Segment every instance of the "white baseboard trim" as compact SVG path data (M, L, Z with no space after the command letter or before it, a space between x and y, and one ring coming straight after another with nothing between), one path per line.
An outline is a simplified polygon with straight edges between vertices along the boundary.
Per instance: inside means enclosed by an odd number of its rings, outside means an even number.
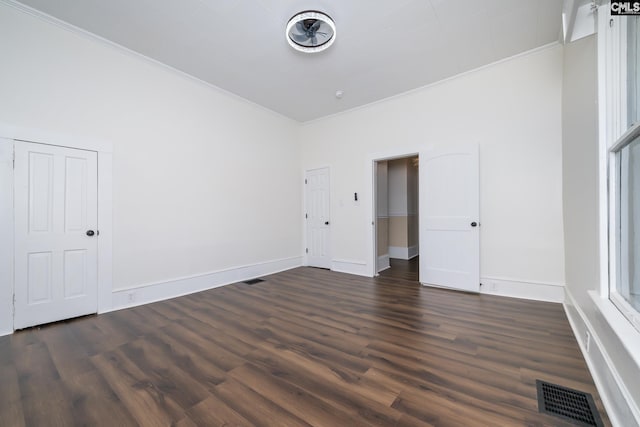
M125 289L114 290L112 294L112 309L107 311L112 311L146 304L186 295L238 282L295 268L303 265L303 257L292 257L222 270L189 277L181 278L164 282L144 285Z
M418 256L419 254L419 246L417 245L413 245L415 246L410 246L408 249L408 259L412 259Z
M11 335L13 332L13 330L2 330L4 331L0 331L0 337L8 335Z
M409 259L409 252L407 247L399 247L389 246L388 250L389 254L389 257L395 259L401 259L405 260Z
M480 288L480 293L503 296L525 299L560 303L564 302L565 295L564 290L565 288L563 284L549 283L532 282L510 279L491 277L481 277L480 281L482 285Z
M337 272L345 273L368 277L371 277L367 263L362 261L344 260L332 260L331 265L331 270Z
M390 258L408 260L409 258L409 248L407 247L399 247L389 246L388 250Z
M390 268L390 258L389 254L385 254L378 257L378 260L377 265L378 269L377 272L379 272Z
M569 322L586 362L609 418L613 426L627 427L640 426L640 411L633 404L628 391L595 330L581 308L577 304L569 290L565 288L565 301L563 305ZM587 332L590 337L587 344Z
M419 255L419 246L417 245L407 247L395 247L391 246L387 249L389 249L389 257L395 259L409 260Z

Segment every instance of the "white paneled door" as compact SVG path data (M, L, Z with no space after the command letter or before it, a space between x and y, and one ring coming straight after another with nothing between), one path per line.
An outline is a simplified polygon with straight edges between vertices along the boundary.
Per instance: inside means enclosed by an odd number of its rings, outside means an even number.
M330 255L330 193L329 168L322 168L307 171L305 180L306 200L306 208L307 262L309 266L325 268L330 268L331 264Z
M15 278L14 282L15 302L14 328L18 329L97 312L97 156L95 152L17 141L14 146L15 154L14 187L14 204Z
M427 285L433 285L479 293L479 156L477 143L444 147L420 153L420 203L420 282Z

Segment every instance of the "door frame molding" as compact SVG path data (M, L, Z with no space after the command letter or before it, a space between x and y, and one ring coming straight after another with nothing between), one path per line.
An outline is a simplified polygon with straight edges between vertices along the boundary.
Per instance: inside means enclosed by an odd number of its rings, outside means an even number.
M303 204L302 211L302 215L305 215L307 210L307 189L305 181L308 172L320 169L327 169L329 174L329 207L330 215L333 210L331 205L332 201L331 195L332 193L332 188L331 169L330 165L321 165L315 167L305 168L302 173L302 198ZM302 250L303 260L303 266L309 266L308 255L306 252L306 248L308 248L308 230L306 218L302 216L303 240ZM332 234L330 231L329 244L329 262L332 267L333 261L332 257L333 251L333 239Z
M366 212L367 227L369 227L369 232L367 233L366 248L367 257L366 266L366 272L369 277L374 277L379 274L376 270L377 260L377 240L375 223L377 210L376 189L376 163L379 161L386 161L420 155L420 151L424 151L429 146L416 146L412 147L400 147L381 152L371 153L367 156L365 170L365 200L369 200L369 204L365 203L367 207Z
M112 203L113 199L113 145L111 141L100 140L95 138L85 138L32 128L27 128L0 123L0 144L9 144L13 153L14 140L93 151L97 152L98 172L98 228L100 235L98 242L97 258L98 268L98 314L112 310L113 228ZM0 203L0 218L9 218L9 221L1 221L0 226L0 235L9 237L0 239L0 255L7 254L11 267L9 271L3 268L4 273L0 274L0 301L10 301L9 313L4 316L0 316L0 336L12 333L14 329L14 310L13 301L15 284L13 271L14 265L14 242L13 229L14 225L13 186L13 167L12 162L7 162L0 158L0 176L11 176L10 180L1 180L6 183L6 189L2 188L2 194L8 194L4 191L8 189L10 203ZM3 256L0 260L7 259Z
M0 139L0 260L0 336L12 333L13 329L13 289L14 249L13 240L14 226L13 217L14 213L13 204L13 169L12 165L13 155L13 140L4 139Z

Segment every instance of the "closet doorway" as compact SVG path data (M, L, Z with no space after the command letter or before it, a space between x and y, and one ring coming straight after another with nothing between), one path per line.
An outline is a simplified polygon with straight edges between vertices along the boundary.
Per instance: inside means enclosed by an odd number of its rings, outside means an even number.
M404 157L375 161L375 194L376 202L375 206L376 248L376 274L396 277L418 282L419 273L419 159L418 154Z

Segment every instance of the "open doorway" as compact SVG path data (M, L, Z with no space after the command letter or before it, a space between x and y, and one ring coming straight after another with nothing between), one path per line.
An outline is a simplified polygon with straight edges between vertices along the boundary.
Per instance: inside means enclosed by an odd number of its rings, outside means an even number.
M476 293L480 291L479 144L472 142L456 142L425 147L421 150L392 153L388 155L373 155L368 159L371 187L370 223L372 227L367 247L371 257L368 263L369 275L373 276L393 270L385 264L385 246L391 268L394 263L394 256L398 256L391 237L394 212L389 203L393 197L393 189L389 190L389 184L393 179L393 168L390 182L390 166L394 160L411 159L413 169L407 168L407 175L414 172L418 179L415 184L415 218L413 224L419 224L418 245L407 245L407 261L420 258L415 269L420 283L427 286L442 287ZM411 222L407 214L407 231ZM386 179L378 178L379 171L382 178L386 174Z
M374 169L375 177L375 217L376 274L401 278L418 282L419 278L419 168L419 159L417 154L405 157L379 160L375 161Z

